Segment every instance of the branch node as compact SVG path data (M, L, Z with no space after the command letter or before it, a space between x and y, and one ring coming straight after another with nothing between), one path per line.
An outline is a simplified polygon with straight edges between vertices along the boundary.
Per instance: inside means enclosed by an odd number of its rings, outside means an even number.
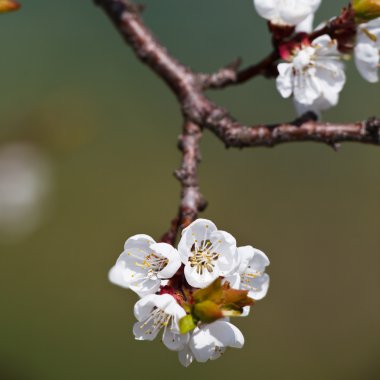
M379 119L375 117L370 117L365 123L365 130L375 141L376 142L380 143L380 119Z
M216 72L212 74L198 74L198 79L200 83L200 86L202 89L223 88L232 83L237 82L238 76L238 70L242 63L242 58L238 58Z

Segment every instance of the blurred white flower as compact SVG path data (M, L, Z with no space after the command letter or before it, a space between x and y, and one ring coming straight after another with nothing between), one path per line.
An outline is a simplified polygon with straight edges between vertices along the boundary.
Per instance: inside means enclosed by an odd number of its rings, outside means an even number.
M185 346L183 350L178 353L180 363L187 368L192 363L194 359L199 362L205 362L209 360L216 360L225 352L228 347L237 348L242 348L244 344L244 336L238 328L229 322L224 320L220 320L209 324L201 325L192 332L188 345Z
M339 99L339 94L344 86L346 79L342 57L337 48L337 43L326 34L314 40L311 44L304 42L282 57L289 63L280 63L278 66L279 75L276 80L277 88L281 95L285 98L289 97L293 94L297 111L301 114L307 111L313 111L317 113L336 105Z
M215 224L208 220L202 219L198 219L183 230L181 239L178 246L178 250L182 261L185 266L184 274L188 283L195 288L203 288L207 286L220 276L225 276L236 270L239 263L236 248L236 240L227 232L217 230Z
M307 24L312 23L313 17L321 2L321 0L254 0L255 7L260 16L270 21L274 24L281 25L289 25L293 26L299 24L308 19Z
M369 82L374 83L378 82L379 80L378 72L380 64L380 17L365 24L359 25L356 45L354 50L356 66L363 78Z
M303 21L296 25L296 32L311 33L313 30L314 16L315 18L314 14L310 14L310 15L303 20Z
M134 324L133 332L137 340L154 340L162 329L164 329L163 333L162 340L166 347L174 351L179 351L184 349L189 339L189 334L181 334L178 325L179 320L186 315L185 311L170 294L158 295L151 294L143 298L136 303L134 309L135 318L139 321Z
M129 288L137 293L140 297L157 292L160 287L162 279L169 279L175 274L181 265L181 261L177 250L170 245L165 243L156 243L150 236L141 234L133 236L127 240L124 247L124 251L119 257L116 263L109 273L109 278L111 282L125 288Z
M23 237L34 231L41 221L44 214L46 203L51 187L51 174L49 162L43 153L34 146L27 143L14 143L0 147L0 233L5 240L10 239Z

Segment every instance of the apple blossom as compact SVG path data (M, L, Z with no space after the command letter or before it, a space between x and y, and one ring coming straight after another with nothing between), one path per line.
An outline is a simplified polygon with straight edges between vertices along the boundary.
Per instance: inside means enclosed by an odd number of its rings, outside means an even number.
M137 293L138 295L143 296L157 292L161 284L161 279L169 279L176 273L180 266L181 262L177 250L170 245L165 243L156 243L150 236L141 234L133 236L126 241L123 252L118 259L115 265L111 270L109 274L109 278L111 282L122 287L129 288Z
M135 304L134 311L135 316L138 321L134 325L133 330L136 340L154 340L162 329L164 329L162 339L165 346L171 350L178 351L182 350L185 346L189 338L189 334L181 334L178 325L179 320L186 315L185 310L176 302L175 298L168 294L159 295L151 294L141 299Z
M225 278L230 284L232 288L247 290L249 297L255 300L261 300L266 296L269 286L269 275L265 273L265 269L270 263L268 257L261 251L250 246L238 247L238 253L241 260L237 272Z
M380 17L365 24L360 24L358 31L357 41L354 49L356 66L363 78L369 82L374 83L379 81L378 71L380 62Z
M208 220L202 219L198 219L183 230L181 239L179 243L178 250L182 261L185 266L184 274L187 281L191 286L198 288L203 288L207 286L220 276L226 276L235 270L239 262L239 258L236 249L236 240L227 232L217 230L215 224Z
M278 64L278 69L279 75L276 80L277 88L281 95L286 98L293 94L296 108L300 114L309 111L319 112L329 108L337 104L339 98L339 94L344 86L346 79L342 57L338 50L336 41L331 39L328 35L322 35L310 43L307 40L295 47L290 51L282 50L282 57L288 62Z
M205 362L209 360L216 360L225 352L228 347L237 348L242 348L244 344L244 336L238 328L226 320L221 320L198 327L192 332L188 345L178 353L179 361L183 366L187 367L192 363L194 359L199 362Z

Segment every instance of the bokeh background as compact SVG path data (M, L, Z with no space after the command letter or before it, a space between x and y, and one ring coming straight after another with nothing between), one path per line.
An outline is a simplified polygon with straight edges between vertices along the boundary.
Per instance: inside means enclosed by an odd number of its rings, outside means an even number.
M346 143L338 154L326 146L309 143L284 145L273 149L228 150L207 131L202 142L201 189L211 204L204 215L235 236L240 245L252 244L268 253L272 263L269 270L272 280L269 297L257 304L253 317L235 321L247 339L243 350L231 350L220 360L183 369L174 354L158 343L135 342L131 330L134 320L132 311L136 296L107 282L107 275L128 236L143 232L159 238L176 212L180 187L171 174L181 159L175 146L182 122L176 102L162 82L136 60L103 13L88 0L23 0L23 10L0 17L1 74L0 181L0 380L52 380L176 378L246 378L272 380L376 380L380 378L380 169L380 148ZM269 38L264 21L256 16L250 0L146 0L145 20L171 52L197 70L212 71L240 56L247 64L257 60L269 51ZM290 120L295 115L290 101L280 99L273 82L260 78L243 86L209 94L220 104L228 106L237 117L248 123ZM353 121L379 113L380 86L365 83L349 63L348 82L339 106L324 115L327 121ZM317 20L322 21L337 13L345 1L324 1Z

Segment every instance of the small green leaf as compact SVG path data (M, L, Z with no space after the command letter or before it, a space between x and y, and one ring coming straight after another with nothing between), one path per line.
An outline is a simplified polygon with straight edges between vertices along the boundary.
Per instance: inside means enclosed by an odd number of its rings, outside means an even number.
M196 323L195 325L193 317L192 315L186 315L185 317L181 318L179 322L179 326L181 334L185 334L190 331L194 329L196 327Z
M211 323L221 318L223 318L223 314L218 305L212 301L208 300L201 302L194 305L194 309L193 312L196 317L201 321L207 323Z
M380 17L380 0L353 0L353 9L355 13L356 18L359 23L366 22L374 19Z
M222 288L221 279L218 277L215 281L205 288L197 290L193 294L194 302L199 303L203 301L208 300L216 301L216 300L221 298L222 296Z

